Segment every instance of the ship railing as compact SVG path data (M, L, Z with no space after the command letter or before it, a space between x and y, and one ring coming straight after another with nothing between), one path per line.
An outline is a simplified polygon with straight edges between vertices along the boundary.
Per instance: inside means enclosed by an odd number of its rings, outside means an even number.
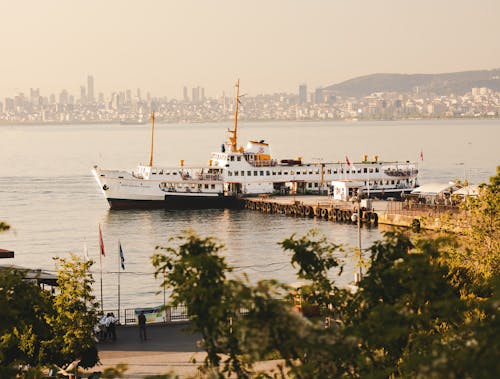
M255 167L264 167L275 166L277 165L277 161L275 160L256 160L254 161L249 161L250 164Z
M413 176L418 174L418 169L388 169L383 171L385 172L384 173L389 176Z
M221 181L222 179L221 175L219 174L199 174L195 176L197 180L218 181Z

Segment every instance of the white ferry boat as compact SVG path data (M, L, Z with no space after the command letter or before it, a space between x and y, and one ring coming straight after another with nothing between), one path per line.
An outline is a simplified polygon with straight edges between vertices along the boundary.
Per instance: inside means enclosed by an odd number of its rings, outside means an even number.
M229 137L218 152L213 152L208 165L193 167L184 165L182 160L180 166L153 166L154 114L152 116L152 132L149 165L138 165L135 171L104 170L95 165L92 171L111 209L136 208L197 208L230 207L237 198L267 194L331 194L333 181L354 181L362 184L361 190L365 196L383 198L390 197L397 198L412 191L418 184L417 178L418 168L416 163L404 162L381 162L376 155L373 160L368 160L366 154L361 162L351 162L346 158L345 162L329 163L304 163L301 158L276 160L272 158L269 144L262 140L248 142L245 147L238 146L237 138L239 95L239 81L236 85L236 104L233 130L228 130Z

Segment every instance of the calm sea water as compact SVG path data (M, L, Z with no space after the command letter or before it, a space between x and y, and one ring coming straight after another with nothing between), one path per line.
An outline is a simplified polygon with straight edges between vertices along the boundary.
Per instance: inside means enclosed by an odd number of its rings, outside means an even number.
M130 308L162 304L163 300L158 281L154 279L150 259L157 245L168 245L168 239L189 228L204 236L216 236L226 246L224 253L237 275L246 273L251 281L267 278L276 278L285 282L296 282L295 271L289 265L289 256L276 244L293 233L303 234L313 228L318 229L331 240L345 245L348 253L340 255L346 266L344 275L338 281L343 284L351 281L356 262L348 248L357 244L357 231L355 227L308 219L297 219L280 215L269 216L249 211L209 210L170 211L166 210L140 211L109 211L89 171L94 164L107 168L133 169L137 163L147 161L149 152L149 127L142 125L79 125L45 126L0 126L0 219L12 225L12 231L0 234L0 247L15 250L16 256L3 262L54 271L53 256L67 257L70 252L82 254L85 240L91 258L95 260L96 294L99 298L98 223L103 225L106 255L103 259L103 287L105 308L112 309L117 305L118 261L117 245L120 239L124 250L126 268L120 275L122 308ZM344 161L346 154L352 162L360 160L363 154L379 155L382 160L417 160L422 150L425 159L421 167L421 183L468 178L471 182L487 181L500 163L500 121L415 121L411 122L308 123L241 123L239 141L242 145L249 139L264 139L270 143L273 156L279 159L302 157L306 161ZM155 161L161 164L178 164L182 158L186 164L203 164L208 161L210 152L219 150L229 124L204 124L182 125L156 125ZM380 229L362 229L363 247L380 238Z

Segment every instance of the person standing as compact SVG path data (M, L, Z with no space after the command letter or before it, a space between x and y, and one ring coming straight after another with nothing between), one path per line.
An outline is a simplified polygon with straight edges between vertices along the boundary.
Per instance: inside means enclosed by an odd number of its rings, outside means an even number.
M147 340L146 329L146 318L144 314L144 311L141 311L140 315L138 317L139 328L140 336L140 340L143 341L143 340L146 341Z
M110 316L108 317L109 325L108 329L109 331L109 337L110 337L112 341L116 341L116 325L117 321L118 321L114 315L114 313L110 313Z

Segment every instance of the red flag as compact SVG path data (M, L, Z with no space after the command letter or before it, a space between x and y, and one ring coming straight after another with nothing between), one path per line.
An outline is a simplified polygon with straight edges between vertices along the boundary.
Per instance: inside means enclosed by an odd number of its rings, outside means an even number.
M103 241L102 233L100 223L99 226L99 240L100 250L102 255L105 256L104 242Z
M424 161L423 150L421 150L420 155L420 160L423 161Z
M346 157L345 155L345 160L347 165L350 166L350 162L347 155Z

